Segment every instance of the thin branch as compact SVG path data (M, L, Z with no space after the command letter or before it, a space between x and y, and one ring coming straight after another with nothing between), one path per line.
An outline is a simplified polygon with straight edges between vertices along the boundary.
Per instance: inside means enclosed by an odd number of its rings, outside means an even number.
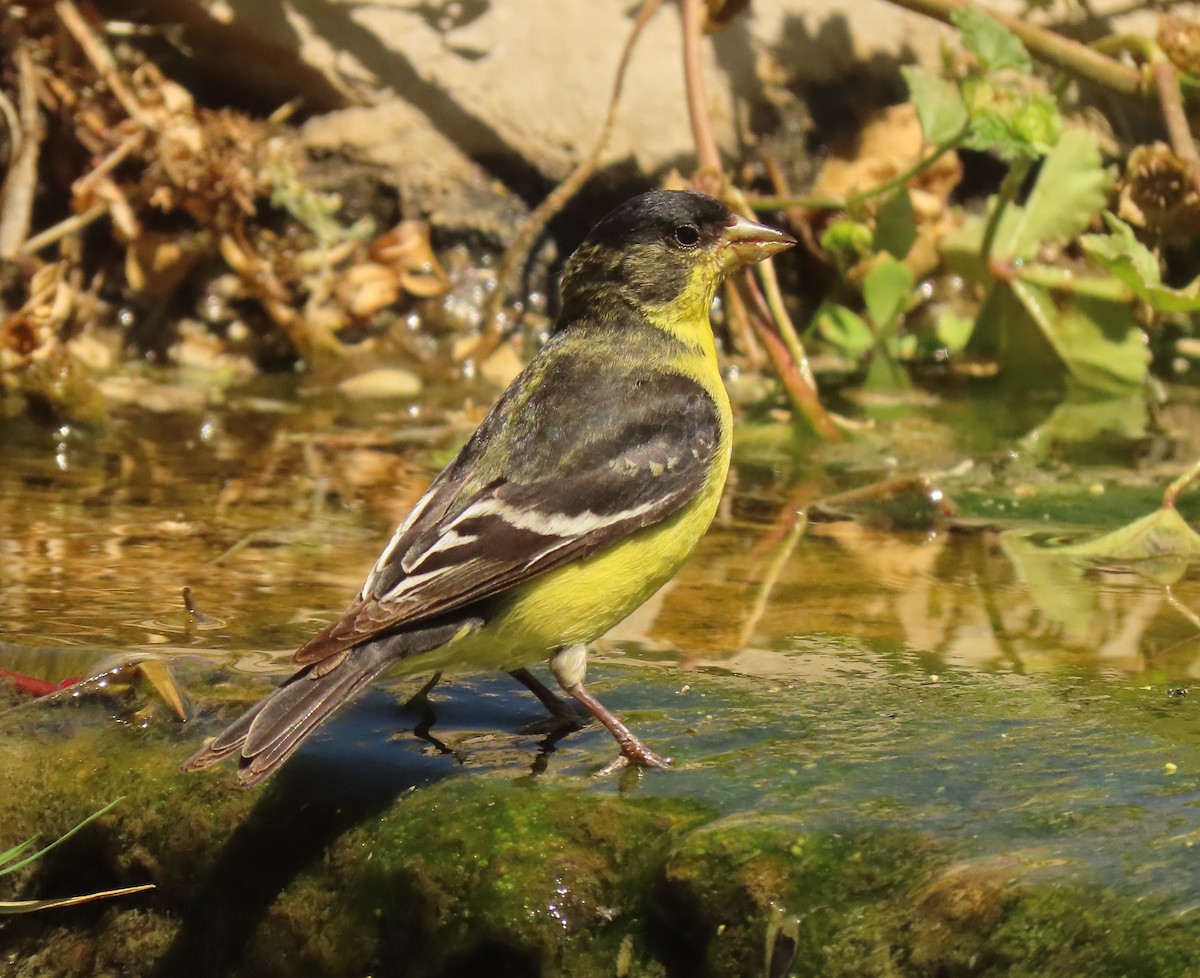
M790 354L800 375L808 386L816 392L816 382L809 366L803 345L786 309L773 263L769 260L756 264L755 269L761 282L763 294L772 320ZM738 188L730 188L728 194L733 198L736 210L746 214L751 213L744 196Z
M0 88L0 114L4 119L6 128L9 133L10 139L7 156L6 163L11 165L20 155L23 138L23 134L18 112L4 91Z
M3 194L0 200L0 259L13 259L18 255L29 231L37 183L37 171L40 146L40 114L36 90L36 81L32 59L27 46L21 44L17 49L19 79L20 125L20 147L3 185Z
M684 70L688 111L700 168L710 170L719 179L723 171L718 146L712 130L702 61L701 42L703 36L704 16L703 0L683 0L682 13Z
M85 228L107 214L109 209L107 204L97 204L82 213L71 216L27 239L20 247L19 255L31 255L45 247Z
M761 582L757 592L753 606L740 631L738 643L738 648L746 648L750 643L770 601L771 596L783 572L808 526L808 516L805 510L789 510L784 519L791 522L781 543L764 572L758 575Z
M73 897L56 899L20 901L0 901L0 916L7 914L20 914L56 908L68 907L99 900L134 894L154 889L156 884L141 884L127 887L105 890Z
M723 292L724 300L731 331L736 337L735 347L742 353L749 368L753 371L761 371L766 361L765 353L757 339L750 321L749 312L739 292L731 283L726 282Z
M496 287L484 307L482 327L478 343L464 354L482 362L498 347L504 336L501 311L506 299L515 289L515 280L526 262L531 248L547 224L582 187L595 171L613 130L627 71L635 45L646 25L661 6L663 0L645 0L637 15L621 54L604 124L593 150L533 212L525 222L507 251L497 274Z
M1156 86L1164 120L1173 150L1186 167L1193 186L1200 192L1200 154L1197 150L1183 102L1178 73L1173 62L1163 57L1152 64L1151 70Z
M1188 470L1170 484L1164 493L1162 507L1166 509L1171 509L1175 508L1178 496L1189 484L1200 478L1200 460L1196 461Z
M109 174L134 151L141 147L146 137L145 131L138 130L126 138L96 166L73 182L72 193L77 200L90 194L95 183Z
M1089 46L1065 37L1053 31L1032 24L1025 20L998 12L988 7L979 7L1017 36L1033 56L1074 76L1092 81L1117 92L1146 95L1151 92L1142 73L1136 69L1107 56ZM953 14L973 6L963 0L890 0L896 5L949 24Z
M736 284L751 325L779 374L794 406L803 414L814 430L824 438L839 440L841 433L821 404L816 384L799 337L785 307L772 260L768 258L754 267L762 283L761 292L752 274L744 272L738 275ZM704 20L703 0L682 0L682 18L685 82L690 120L700 166L692 185L722 199L736 212L751 218L753 213L741 191L727 183L722 170L719 149L710 123L701 52Z
M111 52L101 39L96 37L88 23L79 12L72 0L56 0L55 10L64 26L80 46L84 54L131 118L145 128L151 128L151 121L140 102L125 84L119 73L117 64Z
M820 402L817 390L806 378L805 371L791 354L778 332L772 328L769 308L752 276L742 275L733 280L744 302L749 308L749 320L777 371L793 405L808 419L813 428L820 436L829 440L841 440L843 434Z
M992 251L1003 215L1009 204L1014 201L1034 161L1028 157L1021 157L1013 162L1005 174L995 199L995 203L986 223L980 249L980 256L986 264L991 258Z
M963 131L942 143L936 145L932 152L895 176L878 185L843 198L831 197L755 197L749 199L749 206L756 211L782 210L797 207L813 210L831 210L850 211L869 200L902 188L946 155L960 147L966 138L967 130L965 126Z

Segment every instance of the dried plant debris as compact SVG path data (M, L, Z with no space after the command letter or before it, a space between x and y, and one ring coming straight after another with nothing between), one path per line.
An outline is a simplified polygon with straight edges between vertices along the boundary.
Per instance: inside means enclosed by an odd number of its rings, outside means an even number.
M341 197L328 178L355 168L314 166L290 127L228 108L206 108L136 51L106 45L103 22L89 21L72 0L6 6L0 14L0 149L7 163L0 201L0 392L44 399L51 410L77 418L83 404L57 401L87 384L47 385L45 377L85 377L98 366L94 355L98 333L117 337L98 346L172 359L179 321L196 320L221 340L229 339L245 363L312 359L377 342L408 304L444 294L450 286L433 253L425 224L401 220L392 194L389 212L345 220Z
M1186 244L1194 239L1200 224L1200 195L1191 179L1187 165L1167 144L1159 142L1134 148L1128 156L1117 188L1119 196L1118 215L1135 227L1147 232L1164 243Z
M1190 75L1200 75L1200 24L1176 15L1167 13L1160 18L1156 42L1177 69Z

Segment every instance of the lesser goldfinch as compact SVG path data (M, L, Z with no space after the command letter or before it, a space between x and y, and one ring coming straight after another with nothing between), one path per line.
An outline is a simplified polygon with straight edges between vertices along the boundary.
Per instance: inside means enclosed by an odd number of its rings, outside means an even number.
M731 408L719 371L709 314L719 284L729 272L795 245L788 234L741 217L715 199L693 192L655 191L633 198L604 217L567 262L561 285L561 311L552 337L505 392L459 453L439 474L391 539L345 613L294 653L299 671L183 764L189 772L236 754L241 785L254 785L280 766L323 721L385 671L405 674L455 668L497 668L511 671L553 708L558 700L523 667L546 657L561 687L590 711L617 739L621 753L613 765L669 766L585 689L586 645L633 611L671 578L706 532L721 498L731 455Z

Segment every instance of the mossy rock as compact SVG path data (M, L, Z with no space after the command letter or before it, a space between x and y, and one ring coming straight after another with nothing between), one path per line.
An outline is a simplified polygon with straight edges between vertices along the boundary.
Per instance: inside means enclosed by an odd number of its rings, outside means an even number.
M0 922L5 978L255 976L456 978L476 974L538 978L787 978L956 978L960 976L1194 976L1200 923L1160 880L1183 865L1148 834L1134 842L1129 813L1104 796L1040 792L1011 801L1002 827L980 843L973 833L987 816L966 804L992 796L948 767L913 794L931 815L917 827L911 803L880 803L930 763L961 749L965 765L993 736L947 742L922 727L905 752L894 735L882 760L851 753L856 743L895 731L892 725L868 729L858 700L842 705L850 719L823 729L830 758L802 768L782 747L691 761L674 772L621 782L592 779L593 752L611 750L602 736L579 735L564 747L554 774L531 778L516 761L471 768L402 745L359 759L355 742L316 742L257 792L238 791L227 769L184 776L177 769L201 735L192 725L113 723L99 707L17 711L0 728L0 849L36 833L50 839L119 794L119 806L22 874L0 878L0 898L41 898L154 881L152 893ZM1057 700L1021 695L1028 727L1085 725L1102 747L1130 726L1124 698L1103 700L1104 715L1062 719ZM978 694L973 686L937 683L902 690L934 718ZM741 699L713 683L706 704L740 731L755 713ZM1109 866L1067 852L1096 839L1140 869L1126 884ZM1154 797L1186 806L1188 782L1179 779ZM1080 797L1075 820L1045 822ZM1147 769L1144 744L1125 765L1135 773ZM1007 729L1009 750L1022 749L1020 729ZM958 799L936 792L941 782L959 786ZM1019 770L1038 763L1032 741ZM784 709L778 696L768 696L762 709ZM1124 756L1110 750L1103 771Z

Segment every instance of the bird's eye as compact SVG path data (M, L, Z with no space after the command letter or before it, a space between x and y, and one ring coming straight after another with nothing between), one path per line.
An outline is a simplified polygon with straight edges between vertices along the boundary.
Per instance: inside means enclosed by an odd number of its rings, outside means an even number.
M681 246L689 248L696 246L700 240L700 231L695 225L689 224L686 224L675 227L673 231L674 240Z

